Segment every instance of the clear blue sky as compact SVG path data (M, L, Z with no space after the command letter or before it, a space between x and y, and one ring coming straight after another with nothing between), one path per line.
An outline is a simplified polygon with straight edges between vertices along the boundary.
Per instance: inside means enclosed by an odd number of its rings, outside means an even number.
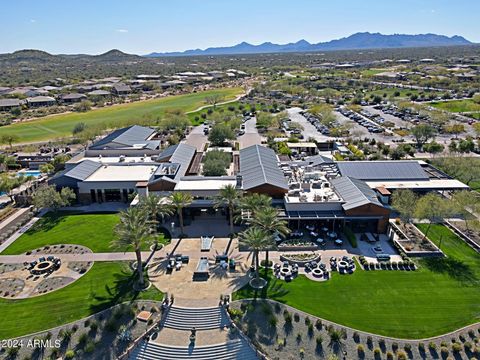
M244 41L256 44L266 41L281 43L293 42L303 38L311 42L327 41L361 31L388 33L434 33L446 35L461 35L474 42L480 42L480 1L476 0L253 0L90 0L75 1L55 0L6 0L2 2L0 16L0 53L28 48L39 49L54 53L85 53L98 54L114 48L131 53L144 54L155 51L159 52L232 45Z

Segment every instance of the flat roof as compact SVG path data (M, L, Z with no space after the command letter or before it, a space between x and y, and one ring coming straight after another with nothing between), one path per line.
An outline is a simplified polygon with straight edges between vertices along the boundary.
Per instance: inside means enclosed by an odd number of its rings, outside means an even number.
M73 164L77 164L87 160L99 163L111 164L122 163L156 163L156 157L152 155L153 156L137 156L133 157L127 156L104 156L88 157L76 156L70 159L67 163Z
M219 190L224 187L228 185L236 186L236 179L211 179L203 177L196 179L180 179L180 180L175 187L175 191L185 191L206 190Z
M124 165L115 166L107 165L102 166L85 180L83 182L100 182L104 181L106 182L110 181L117 182L126 182L133 181L137 182L144 181L148 181L156 170L158 166L144 165L130 165L132 166Z
M470 187L457 180L453 179L429 179L431 180L395 181L366 181L369 187L374 188L383 187L387 189L405 189L420 190L424 189L427 190L431 189L434 190L451 190L468 189Z
M315 143L311 142L300 142L296 143L288 142L286 143L288 147L294 147L292 148L301 147L317 148L317 146Z

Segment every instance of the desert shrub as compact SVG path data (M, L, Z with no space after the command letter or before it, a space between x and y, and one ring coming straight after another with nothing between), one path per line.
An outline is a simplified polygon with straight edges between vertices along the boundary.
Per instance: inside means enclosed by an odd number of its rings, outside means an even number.
M373 343L372 337L371 336L367 336L367 345L371 346Z
M88 341L87 344L86 344L84 349L85 353L93 353L95 349L96 345L94 341Z
M281 309L281 308L280 304L276 303L275 302L274 308L276 313L280 313Z
M66 360L70 360L74 358L75 356L75 351L73 350L67 350L65 353L64 359Z
M309 323L308 326L308 331L309 335L312 335L314 331L314 325L311 323Z
M269 268L273 266L273 263L270 259L268 262L268 266L267 264L265 260L266 259L262 259L260 262L260 265L263 267L269 267Z
M316 342L317 346L321 346L323 342L323 337L320 335L319 334L316 338Z
M462 349L462 345L459 343L453 343L451 348L454 353L459 353Z
M80 335L78 339L78 344L82 347L84 347L89 339L89 337L87 333L84 333L80 334Z
M270 316L268 322L271 327L274 328L276 327L278 322L277 317L273 315L274 316Z
M363 345L362 344L358 344L357 347L357 353L361 356L363 356L365 352L365 349Z
M287 311L288 312L284 312L284 317L285 323L290 324L292 323L292 315Z

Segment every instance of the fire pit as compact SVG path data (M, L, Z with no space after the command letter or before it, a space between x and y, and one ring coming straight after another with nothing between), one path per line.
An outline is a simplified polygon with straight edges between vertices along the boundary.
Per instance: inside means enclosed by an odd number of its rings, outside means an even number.
M40 275L50 273L59 268L61 264L61 260L52 256L51 256L46 259L44 258L40 258L37 263L37 261L33 262L28 265L28 269L32 275Z
M280 270L280 274L283 276L287 276L291 275L291 269L289 268L284 267Z
M311 273L312 273L313 276L319 278L319 277L323 277L324 273L323 272L320 268L314 268Z

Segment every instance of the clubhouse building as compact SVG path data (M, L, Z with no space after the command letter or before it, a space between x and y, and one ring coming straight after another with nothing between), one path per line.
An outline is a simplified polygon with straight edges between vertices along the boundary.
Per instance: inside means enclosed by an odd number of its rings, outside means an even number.
M186 217L193 217L201 213L212 211L215 197L224 186L232 185L245 193L261 193L272 197L274 206L278 207L280 216L288 221L292 228L308 223L322 223L333 228L347 224L354 230L382 233L386 231L390 214L389 200L392 192L399 189L410 189L417 192L463 190L469 187L422 161L365 161L335 162L320 155L308 157L301 161L291 161L281 162L273 150L263 146L255 145L236 151L232 151L232 165L227 176L201 176L202 161L204 154L192 146L182 143L164 148L154 129L137 126L117 130L91 145L88 149L66 163L66 169L50 180L59 188L69 187L76 191L79 202L83 204L119 201L136 204L139 198L152 193L167 196L173 192L186 192L191 194L194 200L185 211Z

